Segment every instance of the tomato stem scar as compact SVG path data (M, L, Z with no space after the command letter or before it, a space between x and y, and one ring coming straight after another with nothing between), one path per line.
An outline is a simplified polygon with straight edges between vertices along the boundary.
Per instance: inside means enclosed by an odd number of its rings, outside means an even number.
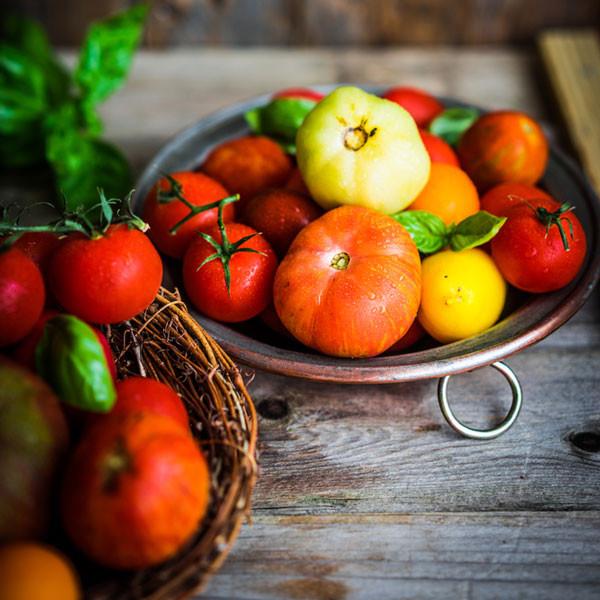
M330 263L330 266L338 270L343 270L347 269L350 261L350 255L343 251L336 254L332 259Z

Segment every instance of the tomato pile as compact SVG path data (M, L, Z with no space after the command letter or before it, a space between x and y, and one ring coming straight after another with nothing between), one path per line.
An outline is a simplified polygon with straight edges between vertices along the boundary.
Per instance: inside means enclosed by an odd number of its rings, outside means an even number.
M245 114L252 133L213 147L197 171L173 173L161 179L146 198L143 213L152 225L150 235L162 252L183 259L183 282L189 299L202 314L230 324L250 320L325 354L343 357L367 357L406 350L427 335L442 344L479 334L500 319L511 286L530 293L550 292L571 283L580 269L586 254L586 235L570 204L559 202L535 185L544 173L548 157L548 143L538 122L518 111L497 111L481 115L473 108L445 107L425 91L406 87L391 88L380 99L357 88L342 87L325 96L309 89L297 88L277 92L268 103Z
M12 568L19 561L52 571L58 589L46 593L55 598L80 598L78 575L61 552L36 542L57 531L57 521L74 546L101 565L118 569L147 568L167 560L183 547L195 533L209 506L210 478L208 464L191 433L186 409L180 397L169 386L148 377L130 377L117 381L116 365L108 341L99 327L126 320L146 309L155 297L162 279L162 259L145 232L146 224L132 214L128 200L119 202L101 197L95 216L88 213L67 214L48 226L23 226L5 214L0 226L5 236L0 253L0 424L0 542L14 542L4 546L0 555L0 598L38 598L37 587ZM209 223L211 215L205 212L200 217L202 223ZM214 196L223 195L220 186Z

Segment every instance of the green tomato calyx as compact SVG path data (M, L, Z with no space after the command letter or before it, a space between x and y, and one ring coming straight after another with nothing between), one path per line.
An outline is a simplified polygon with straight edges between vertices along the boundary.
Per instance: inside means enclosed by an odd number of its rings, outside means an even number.
M331 267L338 270L344 270L348 268L350 261L350 255L346 252L343 251L336 254L332 259L330 263Z
M344 133L344 146L348 149L354 151L358 151L367 143L369 139L375 135L377 128L375 127L369 131L367 131L366 126L367 121L364 118L357 127L348 127Z

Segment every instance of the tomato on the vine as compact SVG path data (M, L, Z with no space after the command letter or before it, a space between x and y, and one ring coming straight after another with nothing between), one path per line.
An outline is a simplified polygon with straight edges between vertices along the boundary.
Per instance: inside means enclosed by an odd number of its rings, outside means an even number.
M216 226L190 244L183 260L183 278L186 291L195 307L202 313L217 320L227 322L238 322L247 320L257 315L265 309L271 301L273 280L277 264L277 258L271 246L256 230L239 223L225 223L222 228Z
M390 217L373 210L356 206L344 206L328 212L305 227L297 236L277 271L273 289L275 308L284 326L303 344L329 355L344 357L368 357L377 355L386 350L406 333L415 318L419 304L421 280L419 252L405 228Z
M568 204L560 204L553 200L539 198L525 201L506 210L507 221L491 242L492 256L506 280L514 286L527 292L540 293L553 291L564 287L574 279L582 266L586 252L586 235L580 222Z
M217 208L214 204L229 195L226 189L217 181L200 172L178 172L162 178L152 189L145 200L142 217L150 226L148 234L151 239L162 252L174 258L181 258L198 230L206 230L217 222ZM222 216L226 222L234 219L234 208L232 204L226 206ZM203 209L207 205L214 205L210 210Z
M49 267L49 277L54 294L61 305L69 312L89 322L107 324L127 320L144 310L154 299L162 281L162 264L159 254L145 234L125 224L110 225L103 234L89 238L81 234L72 234L52 256Z
M45 288L40 270L32 260L17 248L11 248L7 250L0 250L0 347L9 345L18 341L28 334L40 316L45 302Z

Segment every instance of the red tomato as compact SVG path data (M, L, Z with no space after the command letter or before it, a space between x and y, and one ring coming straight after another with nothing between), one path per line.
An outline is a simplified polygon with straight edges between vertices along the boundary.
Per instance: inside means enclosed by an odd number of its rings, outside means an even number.
M14 247L20 250L35 262L43 273L46 269L50 258L52 254L58 247L61 243L61 239L55 234L48 232L26 232L18 238L14 244Z
M419 133L432 162L437 163L445 163L453 166L460 167L460 164L457 156L453 149L442 139L423 129L419 129Z
M166 191L171 189L171 185L167 178L163 178L152 189L144 202L143 217L150 227L148 234L151 239L162 252L174 258L181 258L198 230L204 231L217 222L218 209L214 208L197 214L179 228L174 234L170 234L169 230L190 213L190 209L182 202L176 198L166 203L160 202L157 197L157 188ZM226 189L215 180L200 172L179 172L171 174L173 178L181 184L181 193L193 206L202 206L221 200L229 195ZM233 204L227 204L223 210L223 221L232 221L234 217L234 209Z
M548 157L548 143L540 126L537 122L525 114L517 111L497 111L481 115L459 140L458 153L461 164L480 190L485 190L504 182L515 182L531 185L536 183L544 173Z
M310 197L310 193L302 177L302 175L298 167L294 167L289 178L285 184L285 188L292 191L303 194Z
M192 302L199 311L212 318L226 322L239 322L252 318L264 310L271 301L272 295L272 284L277 264L276 255L269 243L260 235L255 235L241 245L242 249L250 248L261 253L242 251L232 255L229 264L231 277L229 292L226 285L224 267L218 258L201 266L204 260L215 253L215 248L201 237L193 241L184 256L183 271L184 286ZM229 243L233 244L244 237L257 233L254 229L238 223L226 223L225 230ZM219 228L215 227L208 232L217 243L223 242Z
M130 319L145 309L154 299L162 281L162 263L158 253L148 238L139 230L130 228L124 224L110 226L104 235L96 239L89 239L81 235L74 235L64 242L52 257L49 269L50 280L55 297L67 311L89 322L108 324Z
M127 378L118 382L116 387L117 395L117 400L110 413L104 415L94 414L91 422L111 417L115 415L123 415L127 413L144 412L151 413L172 419L183 427L187 432L189 428L187 411L181 399L171 387L155 379L135 376Z
M439 101L425 91L416 88L406 87L396 87L388 89L384 94L383 98L397 103L410 113L419 127L426 127L437 115L443 111L444 107Z
M0 252L0 347L9 345L22 339L33 327L40 316L45 302L45 290L42 276L39 269L33 261L21 251L15 248L11 248Z
M315 91L308 88L296 87L294 88L288 88L281 90L273 95L273 99L282 98L295 98L313 100L317 102L324 98L324 94Z
M498 185L492 188L481 197L480 202L481 209L498 216L504 216L505 211L516 204L520 204L525 200L543 199L551 201L555 201L548 193L537 187L519 183L506 182Z
M391 354L400 353L414 345L422 339L426 334L426 333L422 326L416 318L406 333L394 344L388 349L387 353Z
M575 278L585 258L586 248L586 236L579 220L572 211L560 214L561 205L553 200L538 199L510 207L505 213L507 220L499 232L492 240L491 245L493 258L505 279L514 286L524 291L538 293L553 291L562 288ZM567 251L562 239L558 223L562 226L568 246ZM547 223L551 222L549 229Z
M280 189L265 192L256 196L249 201L244 212L244 222L254 229L264 234L277 253L281 257L286 253L291 243L302 228L322 214L321 208L304 195Z
M355 206L345 206L330 211L304 228L297 236L277 271L274 286L274 304L282 323L303 344L329 355L345 357L370 357L383 352L404 335L416 316L420 298L420 259L416 246L405 229L390 217L369 209Z

